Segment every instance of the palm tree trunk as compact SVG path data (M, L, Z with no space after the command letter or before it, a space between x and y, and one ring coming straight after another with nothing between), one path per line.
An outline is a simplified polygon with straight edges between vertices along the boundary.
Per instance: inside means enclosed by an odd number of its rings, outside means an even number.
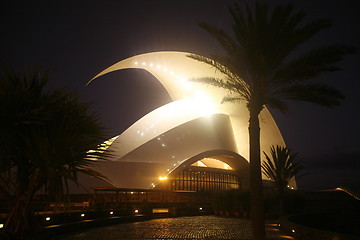
M255 240L265 240L265 230L264 207L263 199L262 180L261 170L260 151L260 131L258 115L259 113L256 111L250 111L249 128L250 155L250 195L252 216L252 220L253 236Z
M32 210L30 202L28 196L24 195L17 199L13 208L9 214L6 221L3 232L12 239L31 239L31 236L35 234L39 234L41 228Z

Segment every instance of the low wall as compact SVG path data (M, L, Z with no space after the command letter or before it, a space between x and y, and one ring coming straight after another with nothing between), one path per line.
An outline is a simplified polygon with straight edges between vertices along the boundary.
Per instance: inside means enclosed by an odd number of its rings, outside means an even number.
M334 232L317 228L306 226L305 225L293 222L291 218L295 216L289 216L287 217L281 218L279 222L280 222L281 228L284 232L292 235L295 239L300 240L359 240L360 236L346 234Z

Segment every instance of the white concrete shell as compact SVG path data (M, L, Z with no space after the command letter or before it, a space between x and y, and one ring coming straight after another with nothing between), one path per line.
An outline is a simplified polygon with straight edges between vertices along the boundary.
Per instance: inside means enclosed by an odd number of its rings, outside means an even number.
M155 185L160 176L165 176L181 166L189 165L205 157L217 156L236 170L240 171L245 167L242 159L249 160L248 122L249 116L245 103L227 103L221 104L222 99L228 92L223 89L191 81L188 79L212 76L223 77L210 66L187 57L185 52L154 52L130 57L111 66L94 77L91 81L105 74L118 70L132 68L144 69L156 77L166 89L173 101L149 113L140 119L115 139L109 149L113 151L115 157L109 162L98 167L99 171L106 175L116 187L129 187L146 188ZM271 145L279 145L286 146L279 130L269 111L265 108L259 116L261 131L261 150L269 151ZM236 157L237 161L230 160Z

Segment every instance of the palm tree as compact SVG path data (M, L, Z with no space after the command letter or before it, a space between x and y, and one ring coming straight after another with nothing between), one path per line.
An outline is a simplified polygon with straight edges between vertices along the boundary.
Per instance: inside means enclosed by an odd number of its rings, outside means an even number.
M296 49L320 31L331 26L331 21L327 19L315 20L305 24L303 20L306 15L304 11L294 11L294 4L278 4L270 14L266 2L256 2L254 12L249 5L244 10L236 3L229 8L233 21L232 26L233 36L215 26L200 22L201 27L217 40L225 51L225 56L213 54L208 57L190 53L189 57L207 64L223 74L225 78L208 77L194 80L229 90L230 94L223 97L223 102L232 102L245 101L249 112L250 173L252 216L254 239L265 239L260 153L260 129L258 116L265 105L278 109L282 112L286 112L287 108L286 99L305 101L328 107L337 106L344 97L339 91L325 84L309 81L322 73L340 70L335 64L342 60L343 55L354 53L356 50L352 47L344 45L333 45L316 48L304 53L295 52Z
M279 200L280 214L283 215L283 201L284 193L287 189L290 180L295 177L301 177L297 174L303 170L301 163L295 160L297 153L291 153L291 150L289 148L276 145L276 149L273 145L270 149L271 158L264 152L263 152L265 156L266 160L262 164L262 171L266 177L273 181L276 189L277 189L279 196Z
M100 174L90 169L94 163L93 159L97 157L101 159L103 154L101 148L105 139L104 130L100 125L97 117L89 112L89 105L80 103L74 92L65 89L45 91L44 88L48 80L47 74L37 69L30 73L23 76L3 67L1 72L0 81L0 130L2 134L0 141L0 196L8 201L10 208L3 232L10 236L22 239L27 237L39 228L31 207L31 203L37 191L42 188L51 195L58 195L67 191L68 180L77 182L77 172L83 172L101 178Z

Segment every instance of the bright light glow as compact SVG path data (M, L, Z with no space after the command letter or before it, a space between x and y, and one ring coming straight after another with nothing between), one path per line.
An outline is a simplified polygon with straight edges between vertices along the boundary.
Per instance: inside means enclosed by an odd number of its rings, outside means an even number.
M45 219L46 221L50 221L51 218L50 217L46 217Z
M152 213L168 213L169 211L169 209L167 208L154 208L153 210L152 208Z
M112 212L111 210L110 215L113 215L113 211Z
M4 224L0 224L0 228L3 228L4 226Z
M208 167L201 161L198 161L194 163L193 162L192 166L204 167Z
M83 213L79 216L84 217L86 215Z
M202 91L196 91L191 99L193 105L193 109L194 108L203 115L208 115L212 114L216 112L215 104L214 104L209 96Z
M138 213L140 211L137 209L133 212Z
M292 237L287 235L279 235L279 239L289 239L293 240L296 239Z
M134 194L134 192L130 192L130 194Z
M184 77L180 77L180 83L183 89L187 91L191 91L193 88L193 84L189 81L188 80L188 79Z
M295 231L296 230L292 229L292 232L295 233Z
M232 168L226 163L217 159L211 158L205 158L203 159L198 161L192 164L192 166L204 167L208 167L221 169L228 170L233 170L233 168Z
M136 65L139 63L136 61L133 63Z
M146 62L142 62L142 65L145 66L146 66Z
M202 207L200 207L199 209L201 212L202 208Z
M159 180L162 181L169 179L165 176L163 177L162 177L160 175Z

